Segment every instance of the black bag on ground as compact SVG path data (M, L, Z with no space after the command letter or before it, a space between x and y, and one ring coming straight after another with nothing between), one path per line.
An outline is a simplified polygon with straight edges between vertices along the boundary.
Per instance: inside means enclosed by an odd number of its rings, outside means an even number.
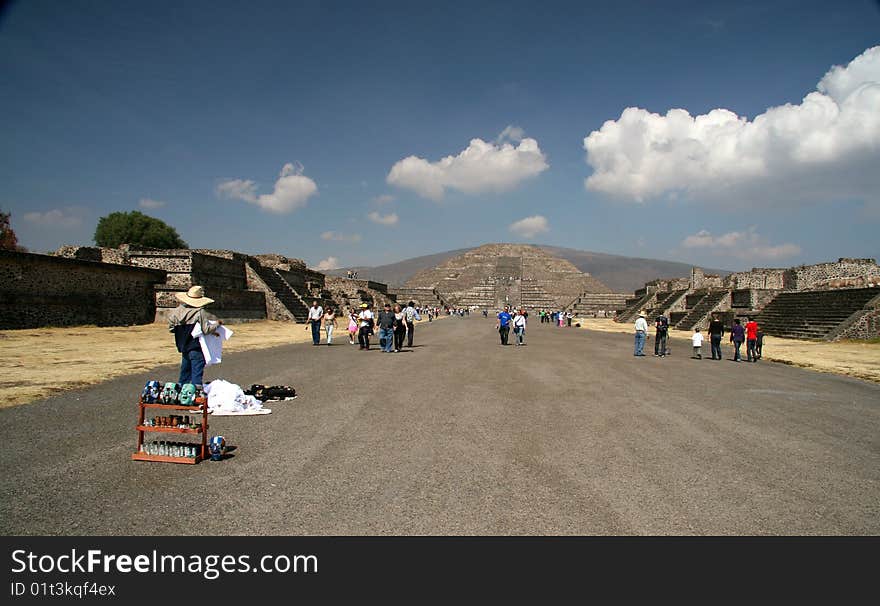
M296 397L296 391L293 387L284 385L266 386L264 385L254 384L243 392L247 395L251 395L262 401L291 399Z

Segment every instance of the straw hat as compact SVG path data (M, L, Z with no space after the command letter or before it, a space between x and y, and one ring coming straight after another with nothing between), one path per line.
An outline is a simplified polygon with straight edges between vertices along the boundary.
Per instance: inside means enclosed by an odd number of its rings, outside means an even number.
M645 317L645 315L644 311L640 311L638 314L639 317Z
M203 286L192 286L185 294L179 292L175 293L175 297L181 302L194 307L202 307L214 302L214 300L205 296Z

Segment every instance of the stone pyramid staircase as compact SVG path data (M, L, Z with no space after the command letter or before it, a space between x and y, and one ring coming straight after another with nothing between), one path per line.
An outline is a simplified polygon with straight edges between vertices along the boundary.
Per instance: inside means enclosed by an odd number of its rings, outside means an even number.
M687 293L687 289L681 289L657 294L657 297L653 305L649 311L649 315L655 317L662 313L667 314L670 308L680 301Z
M298 322L302 323L308 321L308 305L304 302L302 298L281 276L274 268L266 267L256 262L249 265L272 292L277 299L288 309L292 317Z
M619 311L615 319L618 322L626 322L633 321L636 317L639 311L646 309L654 300L656 296L656 292L648 292L640 297L625 300L627 304L624 309Z
M537 280L523 278L521 281L521 305L526 308L531 310L540 309L553 309L559 305L556 301L540 284Z
M759 326L765 334L780 337L802 339L826 339L852 317L859 314L880 296L880 287L845 289L818 291L808 291L780 293L755 317Z
M725 301L725 297L729 303L730 290L707 291L696 305L679 321L675 325L675 329L690 331L696 326L704 324L706 319L712 311L721 306Z

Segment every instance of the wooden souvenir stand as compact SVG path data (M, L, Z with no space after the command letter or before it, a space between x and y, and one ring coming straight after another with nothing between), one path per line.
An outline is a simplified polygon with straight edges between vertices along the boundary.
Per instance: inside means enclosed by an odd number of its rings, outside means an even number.
M137 441L137 451L131 455L133 460L187 464L195 464L207 458L208 403L206 398L197 398L198 405L192 406L187 406L176 404L163 404L138 402L139 414L136 430L138 434ZM151 454L141 451L144 443L144 434L149 432L183 434L201 434L200 443L195 443L197 449L195 458ZM183 428L166 426L144 425L146 409L156 409L168 411L185 411L196 414L201 413L202 420L200 428Z

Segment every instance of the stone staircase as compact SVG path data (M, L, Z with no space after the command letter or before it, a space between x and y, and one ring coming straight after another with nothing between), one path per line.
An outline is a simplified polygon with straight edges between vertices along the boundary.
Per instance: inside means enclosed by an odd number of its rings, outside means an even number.
M498 256L495 269L495 277L502 278L518 279L522 278L523 268L523 261L522 257L516 256Z
M710 291L705 293L696 305L692 307L684 317L674 325L677 330L684 330L688 331L692 330L695 326L703 324L709 314L724 303L726 296L729 302L730 291L726 290Z
M542 287L538 281L533 279L523 278L520 283L521 293L521 306L531 310L540 309L555 309L558 305L557 301Z
M309 306L303 301L301 296L280 275L275 269L264 266L258 263L252 263L251 267L273 293L278 300L282 302L289 311L296 321L301 323L308 321L308 310Z
M659 293L658 292L656 300L648 313L650 316L655 317L661 314L668 314L669 310L681 300L687 293L687 289L682 289Z
M779 293L755 318L759 326L765 334L780 337L802 339L825 339L856 313L860 312L876 297L880 296L880 287Z
M626 307L618 312L615 321L620 322L628 322L634 320L639 312L645 309L654 299L657 293L653 292L648 292L640 297L628 299L626 301Z

